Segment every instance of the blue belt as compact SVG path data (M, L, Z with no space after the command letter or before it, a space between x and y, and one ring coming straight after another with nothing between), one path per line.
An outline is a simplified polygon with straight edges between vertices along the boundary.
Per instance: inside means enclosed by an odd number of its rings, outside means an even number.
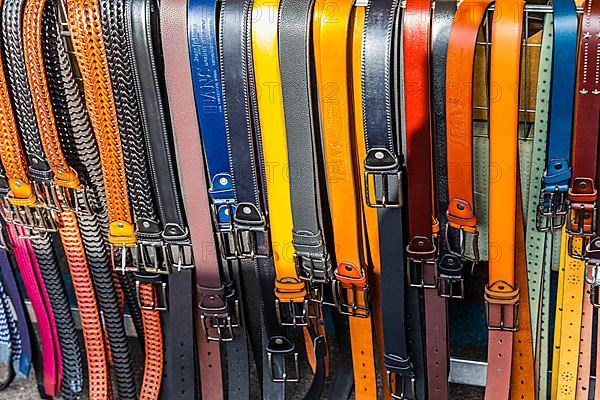
M210 182L209 195L212 201L215 221L221 233L231 232L233 228L232 218L235 211L235 205L231 161L228 145L221 77L216 30L217 0L190 0L188 6L188 27L191 67L197 112ZM227 242L221 240L222 250Z
M571 141L573 124L575 80L576 76L578 27L576 8L572 0L555 0L553 4L554 18L554 54L552 64L552 74L547 157L546 170L542 179L542 188L538 209L537 228L541 231L549 231L558 229L564 224L567 212L566 199L570 179L572 174L570 166Z

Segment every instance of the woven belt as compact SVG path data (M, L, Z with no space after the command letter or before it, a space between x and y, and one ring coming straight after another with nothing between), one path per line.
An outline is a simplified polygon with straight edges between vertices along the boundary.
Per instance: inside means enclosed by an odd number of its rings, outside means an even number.
M196 115L189 55L187 21L187 0L162 0L160 6L162 47L165 65L165 76L176 155L182 188L182 194L187 216L194 253L204 255L195 259L195 320L197 332L203 332L207 322L210 336L216 336L223 323L231 324L230 316L225 297L225 289L221 282L219 262L213 234L210 208L205 180L198 178L199 171L204 171L203 152ZM207 341L205 336L197 334L197 344L201 382L201 390L202 398L213 399L223 399L223 393L220 342L215 340Z
M487 323L489 332L488 347L488 368L486 394L486 399L509 399L513 342L513 332L518 329L518 312L519 290L515 281L515 221L517 196L516 189L518 121L518 106L512 96L505 95L490 105L490 165L495 164L502 172L501 178L490 180L489 209L489 250L499 252L489 258L489 283L485 289ZM510 93L511 88L518 87L520 61L520 53L522 36L523 2L502 1L496 1L496 16L492 29L492 38L494 45L491 50L490 73L490 81L495 82L503 92Z
M2 282L0 282L0 363L7 371L6 375L0 383L0 390L6 389L13 381L15 377L15 365L19 362L21 347L21 339L17 327L14 314L13 314L8 296Z
M352 52L352 42L348 39L352 32L353 1L337 2L337 12L334 20L327 12L315 13L315 27L320 30L313 35L315 55L318 60L317 77L323 145L334 238L336 242L336 256L337 266L334 272L335 278L333 289L339 313L350 316L350 332L354 370L355 398L364 399L376 397L377 392L371 314L369 300L369 288L360 217L361 197L356 190L354 174L355 170L355 161L351 146L350 110L351 78L347 73L348 69L347 64Z
M59 209L58 193L52 188L52 175L42 147L30 90L28 80L22 40L22 24L21 17L25 4L24 0L7 1L3 5L3 36L5 44L11 51L7 52L10 86L15 103L15 110L27 159L22 155L20 166L22 176L29 174L32 178L32 186L38 208L43 207L46 211ZM53 221L49 224L34 224L30 238L50 301L55 319L62 356L63 382L61 390L64 396L68 398L76 397L83 389L83 373L81 349L77 337L64 282L52 244L52 239L46 231L50 225L55 226L54 219L48 213L45 221ZM23 154L23 150L12 148L14 152ZM4 163L8 175L9 169ZM21 143L15 143L19 148Z
M109 220L109 240L114 256L121 258L121 269L127 262L127 253L135 244L137 240L129 206L128 189L125 177L125 168L121 144L121 140L111 83L109 77L105 72L108 68L100 18L99 3L74 0L67 2L67 16L72 39L83 81L87 109L99 148L103 173L105 180ZM140 397L147 399L158 399L162 379L163 361L163 343L159 312L154 308L163 292L155 292L154 280L146 281L143 275L137 275L136 286L142 314L145 336L145 365Z
M428 40L431 8L431 1L408 0L406 7L403 26L405 63L404 67L405 93L406 135L407 147L407 181L411 188L408 192L408 218L410 238L406 249L408 266L409 285L424 288L428 387L429 396L442 399L447 397L448 356L447 329L447 303L445 298L437 295L435 273L437 250L433 240L432 220L434 213L432 201L432 194L429 106L429 61Z

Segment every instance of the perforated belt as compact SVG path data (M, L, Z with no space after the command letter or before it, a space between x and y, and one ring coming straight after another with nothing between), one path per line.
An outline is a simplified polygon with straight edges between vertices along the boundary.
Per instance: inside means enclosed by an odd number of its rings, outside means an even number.
M112 246L113 257L121 257L120 267L126 264L128 250L135 246L137 239L130 209L121 140L111 82L107 73L108 67L98 2L85 2L77 0L69 0L67 4L67 17L72 39L83 81L87 109L98 144L105 183L109 220L109 242ZM140 396L145 399L158 399L162 379L163 359L163 343L159 312L154 309L160 294L155 291L154 281L144 281L142 276L136 276L137 280L136 285L140 306L143 310L142 314L145 336L145 367Z
M187 0L161 0L160 7L162 48L165 66L165 74L174 144L182 190L183 201L186 211L194 253L204 255L194 259L195 269L195 324L197 332L203 332L208 323L210 336L217 336L222 323L231 324L231 318L226 304L225 289L222 284L217 249L214 240L209 199L205 179L199 179L199 172L204 170L203 152L196 114L189 55L187 21ZM202 398L213 399L223 399L223 393L220 343L216 340L207 340L205 335L197 334L196 339L202 387Z
M485 296L488 331L489 329L486 399L509 399L514 331L518 329L518 311L519 291L515 279L515 239L517 192L517 178L518 103L514 101L513 96L503 96L492 103L490 109L490 165L495 164L503 171L501 178L490 180L489 205L489 250L491 255L489 262L489 282L485 289ZM510 93L511 88L518 87L524 3L500 0L495 3L496 11L492 32L493 47L491 51L490 72L490 81L495 82L503 92Z

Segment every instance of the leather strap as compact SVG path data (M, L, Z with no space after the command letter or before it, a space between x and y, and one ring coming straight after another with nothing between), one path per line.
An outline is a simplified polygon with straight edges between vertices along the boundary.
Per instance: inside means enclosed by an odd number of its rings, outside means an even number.
M360 193L356 192L355 179L356 166L351 145L350 103L351 89L351 78L347 64L352 51L352 42L348 39L352 28L351 19L354 1L350 0L337 3L335 19L326 12L320 13L319 33L314 35L313 41L315 49L322 49L317 55L320 61L317 71L317 80L320 116L325 162L334 238L336 242L336 255L337 267L334 272L336 279L334 287L339 312L349 316L356 399L370 399L377 396L375 364L373 346L371 314L368 298L369 288L365 257L363 253L360 220Z
M428 390L430 398L447 399L448 356L447 329L447 304L446 299L438 295L434 276L437 254L437 250L433 241L432 220L434 214L433 203L432 172L429 103L429 64L430 60L429 47L429 28L431 16L431 1L409 0L406 5L403 29L404 38L403 49L406 56L404 60L405 104L407 152L407 181L411 189L408 193L408 203L409 243L406 249L408 262L409 284L418 287L424 288Z
M184 204L194 252L203 256L194 258L195 270L195 319L197 332L204 332L205 320L212 321L216 318L228 316L224 288L221 283L219 263L213 233L207 187L204 179L198 179L198 173L204 169L203 152L196 115L189 55L187 23L187 0L162 0L160 6L162 49L165 66L165 76L175 151ZM205 336L197 335L196 341L198 352L202 398L215 399L222 399L223 395L220 345L218 341L207 341ZM216 334L211 328L208 333Z
M109 241L112 246L113 253L120 252L122 260L126 260L126 249L135 246L136 238L129 203L121 141L116 116L116 112L111 82L108 75L101 71L106 71L108 67L100 17L99 3L95 1L91 3L75 0L68 0L67 5L67 17L72 40L82 76L87 108L99 148L103 173L105 180L109 220ZM162 332L159 313L151 308L142 311L143 324L146 337L145 348L146 359L141 391L141 397L145 399L158 399L162 377L163 359ZM150 307L157 302L154 286L150 283L137 281L137 286L141 308Z
M500 252L489 258L489 282L485 289L487 323L489 331L488 348L488 369L485 399L508 399L510 389L511 363L513 348L513 332L518 329L518 313L519 289L516 285L515 276L514 246L515 240L516 193L517 183L516 177L518 124L518 105L511 96L505 95L490 104L490 165L496 165L503 173L500 179L490 179L489 210L489 248ZM491 50L490 69L490 81L495 82L503 92L510 93L511 88L518 87L519 79L520 55L522 35L522 26L524 2L517 2L500 0L495 3L496 15L492 30L492 40L494 44Z

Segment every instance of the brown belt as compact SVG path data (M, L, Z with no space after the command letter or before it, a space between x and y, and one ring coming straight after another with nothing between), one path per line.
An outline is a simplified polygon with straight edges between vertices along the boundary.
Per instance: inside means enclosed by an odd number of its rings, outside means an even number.
M509 399L514 331L518 329L518 311L519 291L515 281L515 231L516 227L517 179L518 102L510 94L519 83L523 13L524 1L498 0L495 4L495 19L492 28L492 38L494 45L491 50L490 79L506 94L490 105L490 163L498 166L503 173L499 178L490 180L489 210L489 250L499 252L490 256L489 265L489 283L485 289L485 296L488 328L489 332L486 400Z
M76 196L75 191L82 188L76 173L67 163L63 154L56 126L44 68L42 45L42 22L45 0L28 0L25 7L23 29L24 52L32 97L43 148L54 174L54 183L59 189L62 211L58 213L58 228L69 268L80 314L86 350L90 396L95 399L113 399L103 330L91 275L76 216L69 208L77 200L67 197Z
M183 195L195 258L196 272L196 328L198 333L204 331L202 319L205 315L200 307L209 306L215 309L221 306L226 310L226 304L223 300L223 287L221 282L218 255L214 240L207 188L203 175L204 168L203 151L201 144L192 84L187 36L187 0L162 0L160 5L161 33L165 66L165 73L172 127ZM197 334L197 341L201 380L202 399L218 400L223 398L221 359L219 341L208 341L203 335Z
M100 17L99 3L95 0L66 0L67 17L73 45L82 77L87 109L98 144L105 183L109 220L109 241L112 247L121 251L122 261L126 260L126 251L136 245L136 239L129 202L121 143L115 108L112 86L109 75ZM162 331L159 312L153 309L158 300L152 283L137 281L145 335L145 366L140 398L145 399L158 399L162 377L163 361Z

